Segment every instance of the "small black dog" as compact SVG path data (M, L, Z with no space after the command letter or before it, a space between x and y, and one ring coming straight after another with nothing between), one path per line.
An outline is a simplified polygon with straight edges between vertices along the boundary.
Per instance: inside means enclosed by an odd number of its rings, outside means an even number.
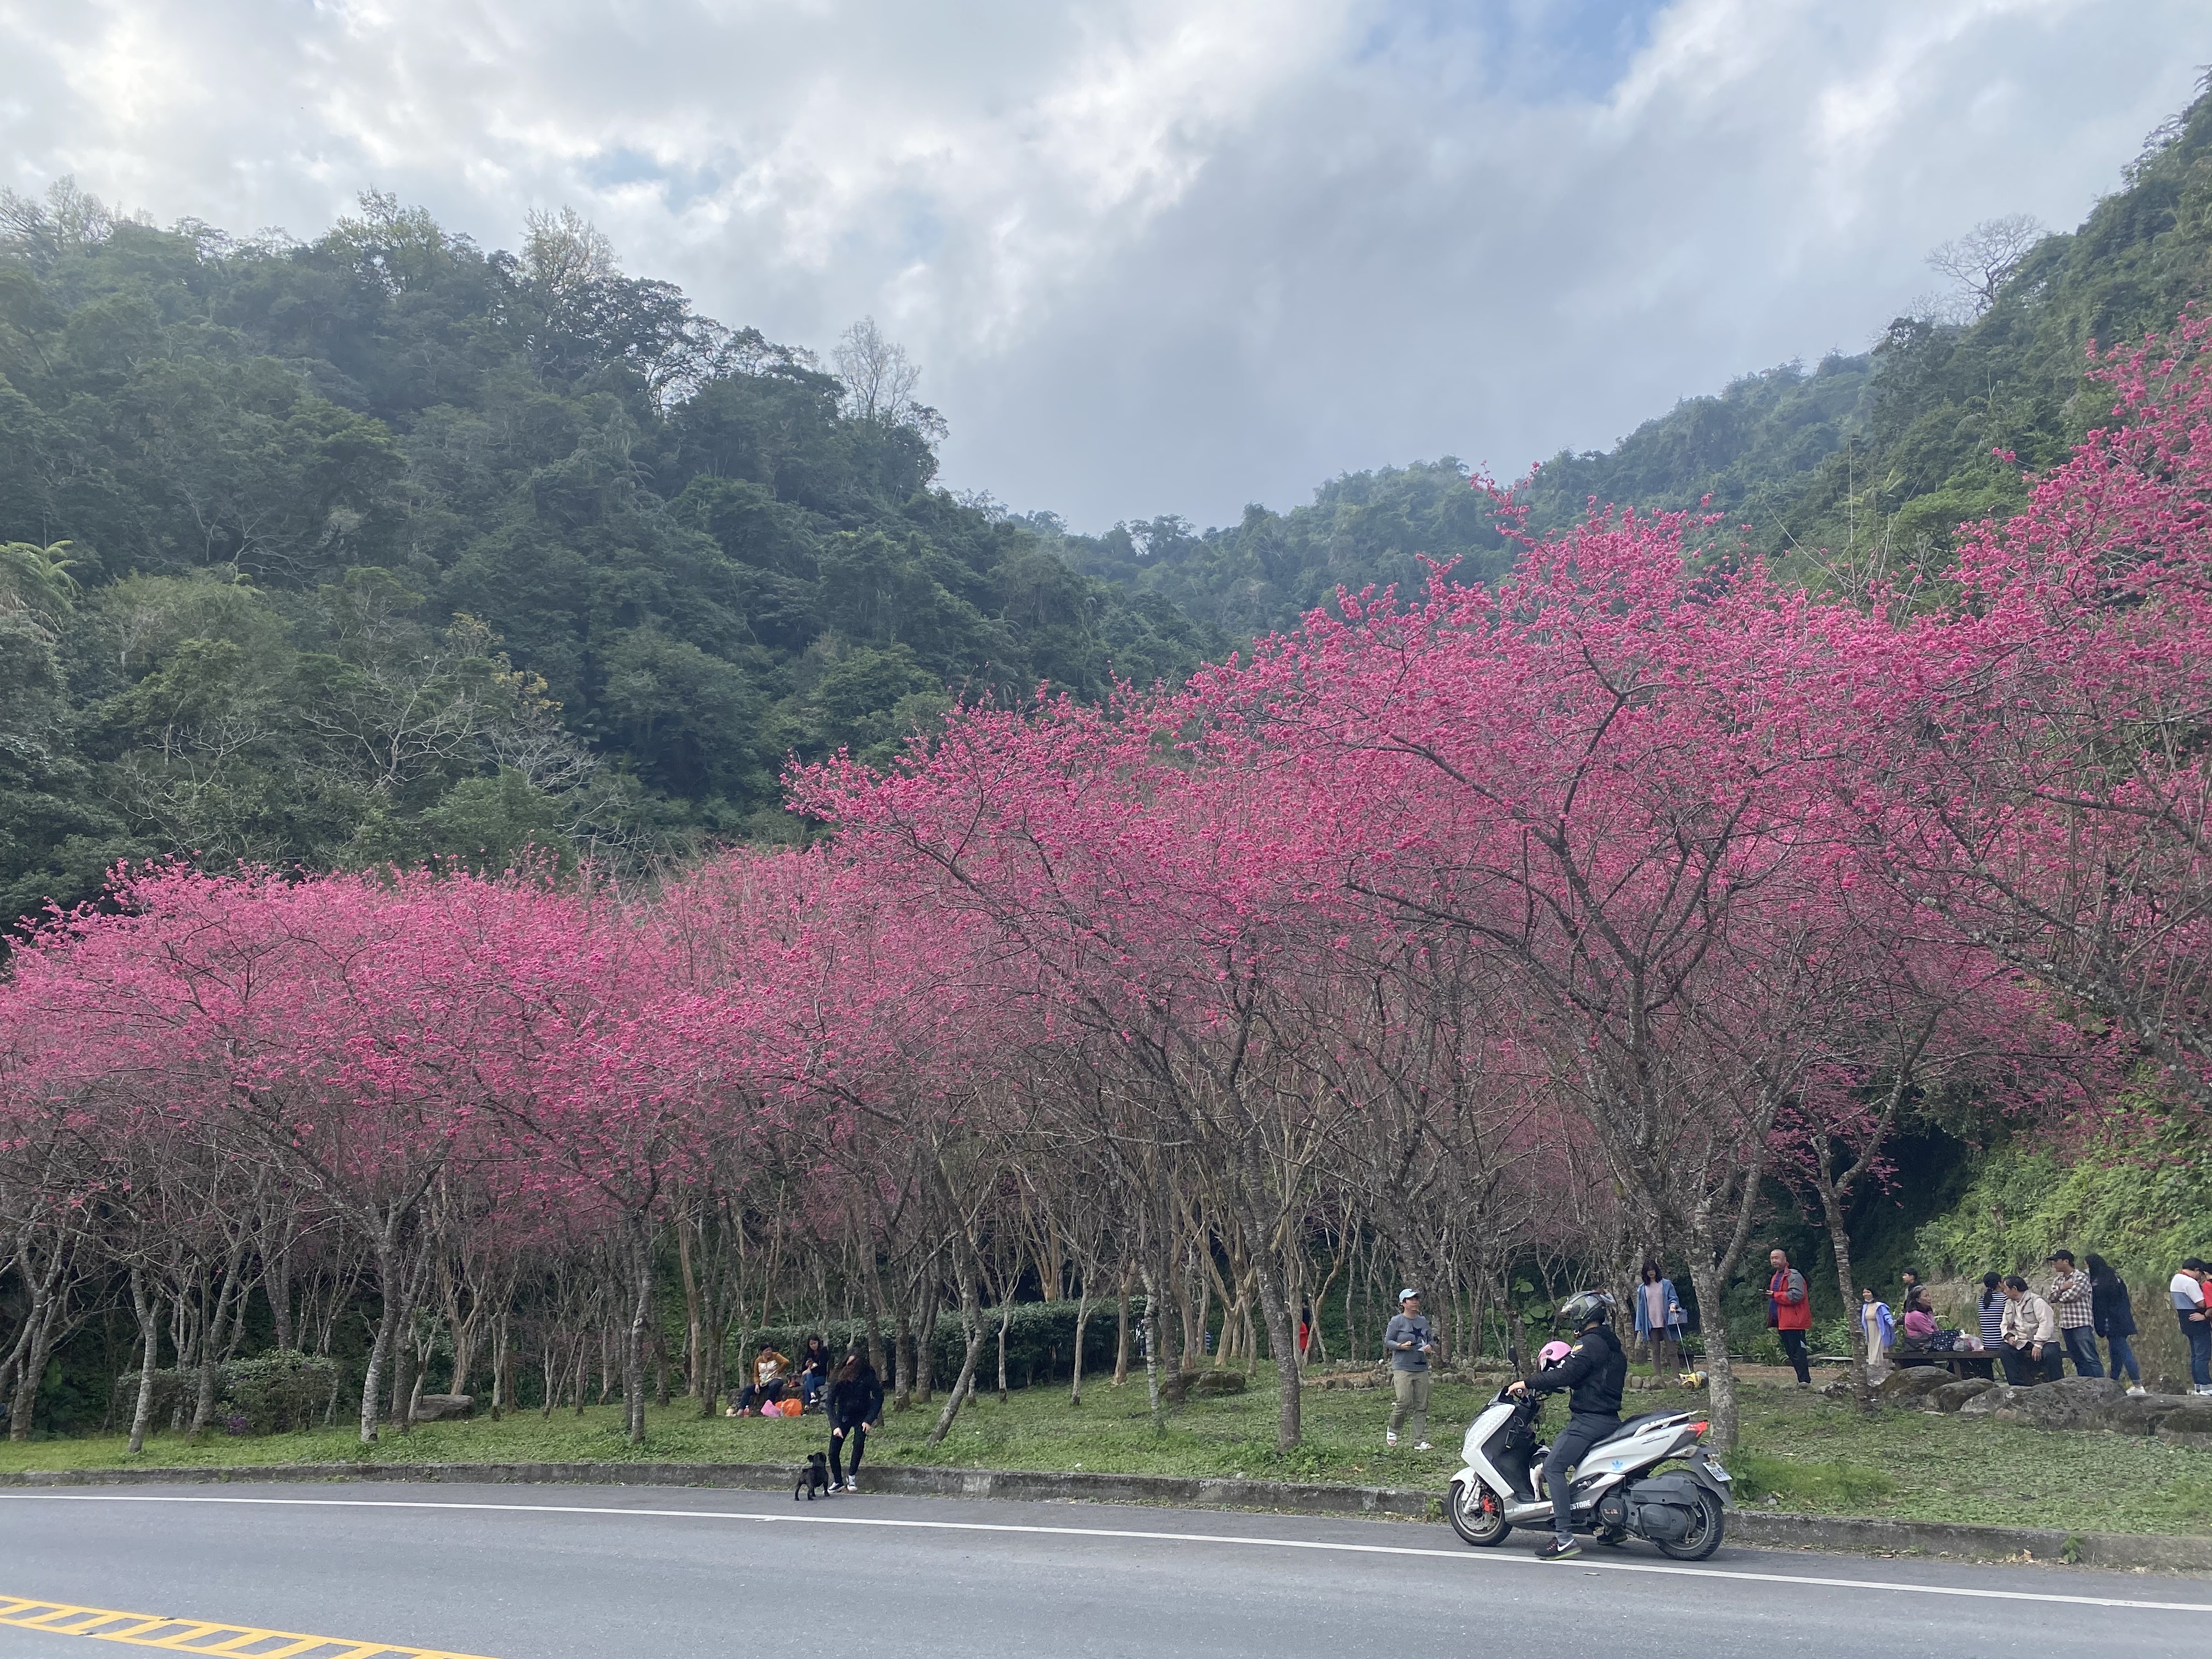
M831 1489L825 1452L817 1451L809 1454L807 1464L794 1486L794 1502L798 1501L803 1493L807 1501L813 1501L817 1493L826 1493Z

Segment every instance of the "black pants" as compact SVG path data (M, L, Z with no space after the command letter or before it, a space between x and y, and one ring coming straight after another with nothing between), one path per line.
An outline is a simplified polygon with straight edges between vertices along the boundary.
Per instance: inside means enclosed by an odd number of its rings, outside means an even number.
M1552 1498L1555 1535L1562 1540L1571 1537L1571 1503L1569 1469L1578 1464L1589 1448L1619 1428L1621 1421L1617 1415L1574 1414L1553 1442L1543 1467L1547 1489Z
M1778 1335L1801 1383L1809 1383L1810 1376L1806 1336L1804 1330L1778 1329Z
M2014 1387L2033 1386L2044 1382L2060 1380L2063 1375L2064 1346L2059 1342L2042 1343L2043 1354L2039 1360L2032 1352L2033 1345L2019 1346L2002 1343L1997 1352L2006 1373L2008 1382Z
M841 1462L841 1453L849 1443L850 1449L849 1474L857 1476L865 1450L867 1431L864 1425L856 1425L848 1430L833 1428L830 1443L830 1463L833 1480L841 1483L847 1476Z

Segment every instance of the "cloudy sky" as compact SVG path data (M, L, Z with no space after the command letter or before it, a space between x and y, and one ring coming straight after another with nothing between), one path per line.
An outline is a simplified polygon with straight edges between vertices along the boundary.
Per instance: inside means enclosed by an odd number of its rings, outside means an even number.
M0 0L0 183L28 192L65 173L118 206L310 236L368 187L393 191L489 246L512 245L530 208L574 204L611 233L631 272L679 281L710 314L819 349L863 313L910 345L951 427L945 479L1089 527L1164 511L1218 523L1254 499L1286 507L1336 471L1449 453L1508 474L1560 447L1602 447L1676 398L1777 361L1863 346L1886 318L1936 285L1923 254L1983 217L2021 210L2070 228L2212 61L2212 4L2179 0Z

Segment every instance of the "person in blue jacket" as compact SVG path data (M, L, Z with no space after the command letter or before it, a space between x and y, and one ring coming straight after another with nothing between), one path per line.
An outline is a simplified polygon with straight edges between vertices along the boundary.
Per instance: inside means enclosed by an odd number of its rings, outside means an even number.
M1672 1282L1654 1261L1645 1261L1635 1298L1635 1328L1638 1339L1648 1340L1655 1379L1665 1376L1666 1349L1671 1341L1677 1370L1682 1359L1681 1336L1686 1327L1686 1317Z
M1871 1287L1861 1286L1860 1321L1865 1340L1867 1363L1870 1368L1881 1366L1887 1352L1894 1346L1895 1330L1892 1311L1887 1304L1875 1298Z

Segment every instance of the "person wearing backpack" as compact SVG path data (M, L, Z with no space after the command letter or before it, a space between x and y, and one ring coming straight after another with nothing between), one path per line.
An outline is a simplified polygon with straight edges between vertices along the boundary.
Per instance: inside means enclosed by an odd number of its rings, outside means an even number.
M858 1492L857 1476L864 1454L867 1434L872 1428L879 1430L884 1397L880 1379L864 1351L855 1346L829 1382L825 1403L830 1426L830 1454L832 1491ZM842 1460L849 1450L849 1465Z

